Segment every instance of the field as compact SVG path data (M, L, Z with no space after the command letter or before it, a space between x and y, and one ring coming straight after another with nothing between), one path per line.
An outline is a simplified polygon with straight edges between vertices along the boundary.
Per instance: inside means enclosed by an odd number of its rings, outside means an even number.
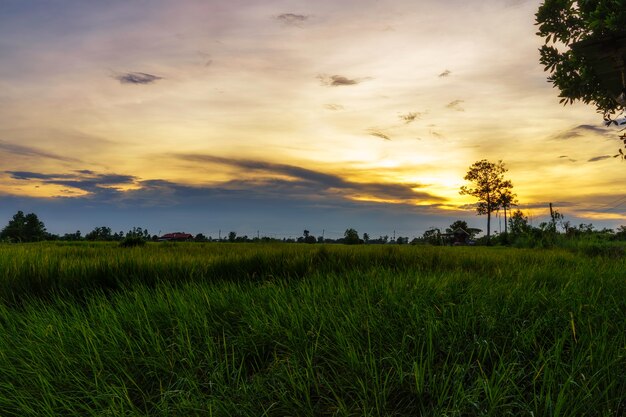
M420 416L621 416L626 414L626 262L623 256L592 256L573 251L466 247L363 246L283 244L155 244L129 249L110 244L42 244L0 245L0 416L190 416Z

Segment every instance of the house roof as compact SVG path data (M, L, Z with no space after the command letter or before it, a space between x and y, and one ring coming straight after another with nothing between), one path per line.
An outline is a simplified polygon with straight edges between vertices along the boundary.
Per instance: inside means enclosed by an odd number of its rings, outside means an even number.
M464 229L460 227L457 227L452 233L456 235L457 234L462 234L470 236L469 235L471 234Z
M163 239L186 239L194 237L190 234L182 232L176 232L174 233L169 233L164 235L159 238Z

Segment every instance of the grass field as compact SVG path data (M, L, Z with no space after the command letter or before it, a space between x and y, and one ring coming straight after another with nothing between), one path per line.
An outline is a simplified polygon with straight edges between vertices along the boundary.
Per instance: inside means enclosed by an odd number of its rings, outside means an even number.
M461 247L222 244L155 244L129 249L110 244L45 244L0 245L0 416L133 416L137 415L164 416L331 416L626 416L626 260L619 256L587 256L573 251Z

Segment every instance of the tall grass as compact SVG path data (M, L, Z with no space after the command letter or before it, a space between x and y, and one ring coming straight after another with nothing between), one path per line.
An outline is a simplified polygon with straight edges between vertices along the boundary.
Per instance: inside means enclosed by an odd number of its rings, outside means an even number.
M143 248L124 249L108 245L41 245L1 246L0 265L3 301L0 305L0 415L123 415L378 416L432 415L437 416L533 416L625 415L623 395L626 390L626 290L623 258L578 255L568 251L547 251L488 248L361 247L286 245L149 245Z

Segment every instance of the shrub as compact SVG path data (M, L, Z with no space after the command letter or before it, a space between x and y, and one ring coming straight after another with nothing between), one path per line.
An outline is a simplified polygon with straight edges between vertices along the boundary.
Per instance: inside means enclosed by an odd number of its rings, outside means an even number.
M142 237L136 236L130 236L125 238L120 242L120 246L123 247L134 247L143 246L147 243L146 242Z

